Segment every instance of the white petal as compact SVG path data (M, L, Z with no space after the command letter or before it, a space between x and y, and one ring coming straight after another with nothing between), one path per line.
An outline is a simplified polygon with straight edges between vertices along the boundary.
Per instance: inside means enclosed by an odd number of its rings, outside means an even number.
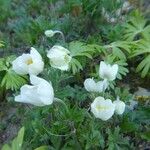
M106 79L104 79L103 82L103 89L104 91L108 88L109 84L108 80Z
M52 58L66 56L64 55L70 54L70 51L69 51L65 48L61 46L56 45L52 47L48 52L47 57Z
M116 100L112 103L115 104L115 112L120 115L124 113L123 112L125 111L125 103L124 102L119 100L119 99Z
M105 80L97 82L96 85L96 91L99 92L104 92L107 88L109 84L107 80L105 78Z
M26 63L27 60L31 58L29 54L24 54L20 56L15 59L12 63L12 69L18 74L23 75L28 74L28 65Z
M95 92L103 92L103 83L104 82L100 81L96 83L95 88Z
M53 64L50 65L54 68L55 68L59 69L63 71L67 71L69 69L69 65L68 64L61 66L57 66Z
M30 74L34 74L36 75L43 71L44 65L44 61L43 63L42 58L41 56L35 48L31 47L31 49L30 54L24 54L20 56L13 61L12 64L13 67L12 67L15 72L21 75L28 74L28 73Z
M36 85L38 85L42 82L47 82L47 81L41 78L34 75L30 75L30 80L31 84Z
M43 71L44 67L44 62L42 61L42 57L41 56L35 48L31 47L30 55L32 59L33 63L29 65L29 74L32 74L37 75Z
M113 104L111 100L107 99L106 100L102 97L97 97L91 105L91 110L93 114L94 114L96 118L100 118L101 120L105 121L111 118L114 113L115 109L115 105Z
M21 90L20 95L15 97L15 101L24 103L28 103L32 104L36 106L41 106L48 105L52 104L54 97L54 93L53 88L51 84L52 83L50 83L43 79L35 76L36 75L30 75L30 79L32 84L34 84L34 86L29 85L25 85L21 87Z
M21 95L15 97L15 101L19 102L32 104L36 106L44 106L44 105L40 100L38 95L36 91L37 91L37 88L35 86L25 85L21 87Z
M54 91L52 85L47 82L48 83L42 82L44 83L40 83L39 87L38 85L37 93L39 93L41 101L42 101L44 105L49 105L53 103L54 97Z
M31 47L30 54L30 55L34 61L34 59L42 60L42 58L39 52L33 47Z
M106 68L107 70L107 66L104 61L101 61L100 64L99 74L102 79L105 79L105 73L104 75Z
M92 92L100 92L98 93L105 91L108 86L108 84L107 80L97 82L97 83L93 80L95 79L89 78L84 81L84 86L87 91Z
M41 61L37 61L33 60L33 64L29 65L29 74L37 75L43 71L44 67L44 63Z
M19 96L15 96L15 101L18 102L23 102L21 95L17 95Z
M53 30L46 30L45 33L46 36L49 37L53 37L55 33Z
M118 65L116 63L114 66L113 64L111 71L112 69L111 76L111 80L117 79L116 78L118 71Z
M91 92L95 91L96 84L94 80L91 78L89 78L84 81L84 85L85 89L89 92Z
M72 57L68 55L70 52L68 50L61 46L56 46L58 45L54 46L48 51L47 56L50 60L50 63L52 67L57 68L63 70L68 70L69 66L69 62L71 61Z
M67 49L59 45L56 45L52 47L54 49L62 52L66 54L66 53L69 54L70 54L70 51Z
M67 63L65 60L65 56L60 56L62 57L54 57L50 59L50 63L52 67L60 69L63 68L66 68L64 69L62 70L68 70L69 66L69 62L70 58ZM64 66L65 66L66 67L64 67Z
M106 79L110 81L111 81L115 80L117 75L118 69L118 65L116 64L112 66L109 64L105 64L105 62L101 61L100 64L99 75L102 79Z

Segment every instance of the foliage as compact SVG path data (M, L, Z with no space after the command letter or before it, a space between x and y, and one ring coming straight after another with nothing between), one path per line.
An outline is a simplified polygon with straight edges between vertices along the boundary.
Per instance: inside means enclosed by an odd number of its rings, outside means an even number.
M0 41L0 48L4 46L4 42L2 41Z
M0 86L6 89L6 90L10 89L13 90L17 90L23 85L26 83L26 77L20 76L15 73L11 68L11 63L14 58L13 54L12 56L7 57L5 58L1 58L0 61L0 73L2 76L2 78L0 80Z
M149 54L150 50L149 52L150 47L149 49L150 30L150 26L148 22L139 12L135 12L135 13L134 17L131 17L131 20L126 24L125 29L125 33L124 38L130 41L134 41L132 47L132 52L130 56L131 58L136 57L140 55L142 56L142 59L138 59L141 61L138 65L136 69L137 72L141 72L141 76L144 77L147 75L149 76L150 67L149 58L150 58Z
M135 16L132 16L128 23L125 26L125 33L124 38L130 41L135 40L136 40L142 37L145 38L149 37L150 31L150 25L147 25L147 20L145 19L144 18L137 10L134 15Z
M2 150L21 150L24 148L22 146L24 137L25 129L23 126L19 131L17 137L13 139L12 144L11 142L11 146L7 144L5 144L2 148ZM46 146L41 146L35 149L36 150L48 150L48 147Z
M144 56L143 57L143 61L142 59L141 61L138 65L136 69L138 71L136 72L141 72L141 76L144 77L147 75L149 75L150 69L150 61L149 63L150 57L150 51L149 40L145 39L142 39L136 43L136 49L134 50L132 56L131 54L131 59L132 57L136 57L140 55Z
M12 142L11 147L7 144L5 144L2 148L2 150L22 150L22 146L24 135L25 128L23 126L19 131L17 136Z
M138 107L130 110L130 104L134 97L130 92L137 87L131 87L131 90L124 85L130 76L128 77L129 69L132 76L132 70L139 72L143 78L149 76L150 68L150 29L149 20L144 17L141 12L131 10L131 13L120 14L118 17L116 12L122 8L124 1L108 0L44 0L25 0L27 1L19 0L0 0L0 8L1 12L0 17L0 37L4 42L0 41L0 55L4 54L0 61L0 98L8 94L12 95L12 90L16 95L19 91L20 87L29 82L29 75L18 75L12 69L12 62L20 52L27 53L30 46L40 47L40 53L45 64L45 68L39 76L52 83L54 89L55 97L62 99L62 103L56 102L52 105L41 107L33 107L29 105L22 106L18 113L23 116L20 123L24 126L19 132L18 135L11 143L11 145L5 144L1 150L18 150L22 149L49 150L68 150L79 149L92 150L105 149L112 150L121 149L125 150L130 149L139 149L139 143L145 143L150 140L149 131L149 102L139 102ZM117 82L110 82L110 88L102 93L88 93L83 87L84 80L92 76L98 81L100 77L98 75L99 63L103 60L111 64L118 64L119 68L117 76ZM90 105L97 96L102 96L113 101L119 96L122 101L126 103L126 109L124 114L120 116L114 115L111 119L106 122L100 120L94 117L90 110ZM55 44L62 45L69 50L72 58L70 64L70 70L63 72L50 66L47 56L47 51ZM63 31L65 39L61 39L57 34L51 38L45 37L44 31L50 29ZM103 13L104 8L111 18L115 18L115 22L109 22ZM138 64L136 69L132 64ZM24 136L24 127L26 130ZM17 55L11 55L12 53Z
M74 42L70 42L69 45L69 50L71 51L71 55L73 58L73 60L71 62L71 66L73 74L76 74L74 73L81 71L79 70L83 70L83 67L82 67L84 64L84 62L85 61L81 60L83 63L82 65L80 62L79 60L78 62L78 58L82 57L86 57L90 59L92 59L92 55L96 52L95 51L100 49L101 47L99 45L93 44L87 44L82 42L76 41L72 41Z

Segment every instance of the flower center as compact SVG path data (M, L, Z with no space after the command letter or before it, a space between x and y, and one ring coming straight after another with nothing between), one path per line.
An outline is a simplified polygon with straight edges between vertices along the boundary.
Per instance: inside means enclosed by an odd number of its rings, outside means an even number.
M103 110L109 109L107 108L109 107L97 105L96 108L98 111Z
M28 65L32 64L33 63L32 58L31 58L27 60L26 63Z
M70 56L66 55L64 56L64 60L67 64L70 60Z

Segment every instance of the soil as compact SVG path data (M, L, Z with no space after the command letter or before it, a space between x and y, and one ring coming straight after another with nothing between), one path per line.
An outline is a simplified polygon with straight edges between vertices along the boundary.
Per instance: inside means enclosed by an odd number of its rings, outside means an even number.
M13 107L15 106L8 104L10 103L6 104L4 104L4 103L0 105L0 150L2 146L5 143L9 143L17 134L20 127L20 120L16 114L17 107Z

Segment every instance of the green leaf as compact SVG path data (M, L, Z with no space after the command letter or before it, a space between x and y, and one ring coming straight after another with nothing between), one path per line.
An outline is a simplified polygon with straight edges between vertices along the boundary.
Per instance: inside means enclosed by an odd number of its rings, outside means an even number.
M20 76L13 71L14 70L9 69L6 73L2 80L1 85L2 86L6 88L7 89L16 90L20 88L20 87L26 83L26 77Z
M83 69L83 68L81 64L77 59L73 58L72 59L70 63L73 74L77 73L78 72Z
M122 122L121 126L121 130L122 128L123 132L127 133L128 132L134 132L138 130L138 125L133 122L132 122L127 119L126 119Z
M23 126L19 131L17 137L13 139L15 140L12 141L11 149L9 146L8 144L7 146L7 144L3 146L2 150L22 150L22 146L24 134L25 129Z
M144 39L140 40L135 44L136 49L134 50L132 55L130 56L131 58L139 55L147 54L148 53L149 55L150 51L150 43L149 45L150 41L150 40ZM149 37L150 39L150 36Z
M33 150L48 150L48 146L41 146L35 149Z
M145 140L150 141L150 131L144 133L140 133L141 138Z
M132 16L128 23L125 25L125 36L124 34L125 39L130 40L128 41L132 41L139 35L144 37L147 38L147 34L150 33L150 25L147 25L146 27L147 21L148 20L145 20L143 16L138 12L136 12L134 16Z
M11 149L8 144L5 144L2 148L2 150L11 150Z
M141 76L144 78L147 74L150 73L149 71L150 71L150 61L149 60L150 60L150 54L147 57L144 58L144 60L142 60L142 62L138 65L136 70L137 72L141 72ZM142 71L142 72L141 71Z
M4 58L0 58L0 71L2 71L7 70L6 63L5 64L5 59Z
M19 130L18 135L12 142L12 150L21 150L22 149L22 145L23 141L25 128L23 127Z
M78 56L85 56L91 58L92 58L91 53L92 53L96 50L95 49L94 47L91 47L91 45L86 45L88 44L78 41L72 41L74 42L70 42L69 45L69 49L71 53L71 54L73 57Z
M17 138L17 141L18 149L22 149L21 148L23 141L25 129L23 126L19 131Z
M4 46L4 42L2 41L0 41L0 48Z
M113 55L119 58L119 59L126 60L126 56L125 55L120 49L116 47L117 48L113 48Z

